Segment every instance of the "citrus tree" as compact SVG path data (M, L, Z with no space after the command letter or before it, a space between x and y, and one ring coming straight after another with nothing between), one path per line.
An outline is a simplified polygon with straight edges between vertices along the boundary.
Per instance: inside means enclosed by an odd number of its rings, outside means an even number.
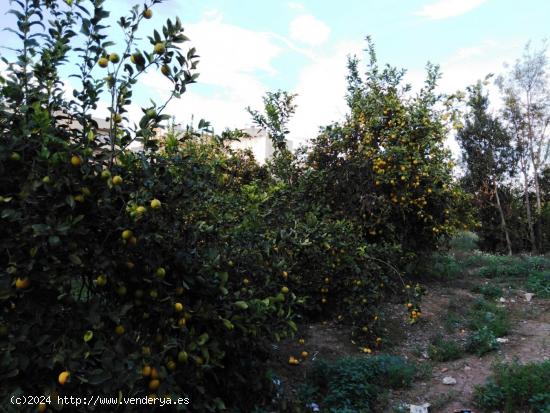
M401 246L404 253L416 254L434 249L442 238L448 237L455 229L469 224L469 214L465 207L466 197L453 180L453 164L450 151L443 146L449 131L447 119L452 115L452 98L435 94L439 72L436 66L429 65L424 87L414 95L408 85L403 85L404 72L389 66L379 68L373 44L368 40L369 60L365 79L359 74L359 62L356 58L349 61L348 92L349 115L345 123L328 126L316 140L308 162L311 168L324 172L324 186L319 189L319 194L326 194L326 201L341 217L348 217L361 225L365 237L372 242L387 242Z
M265 396L258 390L270 385L262 365L268 343L293 331L290 294L281 296L278 284L247 291L240 277L250 272L246 266L259 252L235 246L234 223L238 216L226 216L220 207L246 200L232 189L256 172L246 157L224 155L219 148L191 145L166 153L159 153L155 131L168 116L163 113L167 102L143 107L143 116L136 125L126 116L134 98L132 90L143 74L155 71L173 83L170 99L179 97L196 78L197 57L194 49L182 50L187 38L180 20L170 20L144 42L137 39L142 20L151 19L157 0L134 7L118 21L125 42L117 46L107 36L109 14L102 1L34 1L13 1L17 29L12 30L21 44L13 58L3 57L8 69L2 74L0 94L0 218L4 233L0 242L0 347L2 351L0 398L14 412L22 409L9 403L12 395L43 394L46 403L28 409L61 409L56 396L153 396L189 397L192 405L173 406L177 410L212 411L234 406L247 410ZM106 96L110 101L107 132L102 134L92 112ZM75 60L77 85L69 98L60 71L72 68ZM242 264L229 258L234 251L242 251ZM144 150L133 152L128 148L138 141ZM135 406L121 404L120 411L135 411ZM269 277L269 267L260 276ZM72 405L70 410L87 410Z

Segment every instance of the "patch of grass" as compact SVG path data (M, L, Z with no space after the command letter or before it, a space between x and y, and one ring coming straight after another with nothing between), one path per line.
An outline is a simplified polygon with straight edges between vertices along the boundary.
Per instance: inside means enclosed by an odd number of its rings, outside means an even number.
M535 293L536 296L543 298L550 298L550 272L536 271L529 275L526 284L526 288L531 292Z
M481 330L483 327L487 327L496 337L500 337L506 335L510 328L510 320L506 309L498 306L494 303L481 299L475 303L470 312L469 317L469 328L473 330Z
M485 254L476 254L466 260L469 266L479 267L476 272L479 276L490 278L521 278L526 279L534 273L542 271L546 269L550 269L550 259L542 256L504 256Z
M442 280L446 280L455 279L461 276L463 269L454 255L448 254L434 253L429 259L422 271L424 276L428 278Z
M500 287L493 284L489 284L475 285L472 289L473 292L479 293L483 295L485 299L494 300L503 296L503 291Z
M463 316L462 316L456 312L452 311L449 311L446 315L443 321L444 323L445 329L449 332L453 332L459 329L465 324L465 320Z
M398 356L384 355L370 357L348 357L332 362L318 361L307 376L305 385L308 389L307 396L310 400L302 400L307 404L314 402L319 404L324 411L337 413L350 412L362 412L366 413L380 411L381 406L386 400L388 389L395 389L409 387L417 375L417 369L415 365Z
M453 298L449 302L446 314L443 320L445 328L449 332L453 332L467 326L467 316L471 305L473 300L468 297L461 297L461 299Z
M493 375L484 386L477 387L475 393L475 402L478 407L487 410L502 410L506 413L522 411L530 411L536 413L548 413L550 409L550 360L538 363L520 364L519 363L501 364L495 366Z
M432 362L430 361L426 361L419 363L416 365L417 369L416 378L419 380L427 380L431 378L433 374L433 370L434 366Z
M499 344L496 339L507 334L510 327L510 320L506 309L499 307L495 304L482 299L475 303L470 312L468 319L468 326L472 331L468 338L466 349L469 352L480 356L498 348Z
M442 362L454 360L461 358L463 353L463 349L461 344L455 341L443 339L441 336L436 336L431 342L428 348L428 354L430 359L437 362Z
M499 344L494 333L485 326L480 329L472 332L469 336L466 346L466 350L470 353L480 356L499 348Z
M453 400L456 400L458 396L458 392L455 390L450 390L445 393L437 395L431 401L430 411L437 412L444 411L443 408L449 403Z
M450 248L455 251L461 251L463 252L476 250L478 247L478 243L479 239L478 235L470 231L461 231L451 239L449 243Z

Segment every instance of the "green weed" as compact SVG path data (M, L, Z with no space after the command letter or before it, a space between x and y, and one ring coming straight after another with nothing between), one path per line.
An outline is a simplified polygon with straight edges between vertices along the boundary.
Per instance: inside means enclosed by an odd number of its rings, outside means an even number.
M410 386L417 375L417 369L415 365L397 356L385 355L370 357L348 357L332 362L321 361L317 362L307 377L302 394L307 396L309 400L303 400L307 403L315 402L322 406L323 411L336 413L351 412L362 412L366 413L380 411L380 406L385 402L388 389L396 389Z
M508 413L528 410L535 413L548 413L550 409L550 360L538 363L520 364L516 362L509 364L500 364L495 366L493 375L484 386L477 387L475 393L475 401L478 407L490 411L498 409Z
M494 300L498 298L503 296L503 291L500 287L493 284L483 284L481 285L477 285L472 288L472 291L478 293L482 294L486 299Z
M476 354L480 356L498 348L499 344L496 339L507 334L510 327L510 320L505 308L498 307L496 304L481 299L476 302L469 313L468 320L468 326L472 331L469 336L467 341L466 350L471 353Z
M428 348L428 354L431 360L438 362L442 362L454 360L461 358L463 353L463 349L460 343L450 340L445 340L440 336L436 336L432 341Z
M526 287L529 291L535 293L538 297L545 298L550 298L550 272L537 271L528 276Z

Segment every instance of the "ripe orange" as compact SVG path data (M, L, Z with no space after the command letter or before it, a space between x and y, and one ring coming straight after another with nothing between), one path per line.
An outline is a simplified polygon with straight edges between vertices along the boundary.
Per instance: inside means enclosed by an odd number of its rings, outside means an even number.
M64 371L60 373L58 377L58 381L60 385L64 385L66 383L70 376L70 374L68 371Z
M151 371L152 371L151 367L147 365L145 365L142 369L142 375L145 377L147 377L151 375Z
M143 12L143 17L146 19L150 19L152 17L153 13L151 9L150 8L146 8Z
M148 386L150 390L154 390L153 391L158 389L160 385L160 381L158 379L154 379L150 381Z
M24 289L28 288L30 284L30 280L26 277L22 278L17 278L15 283L16 289Z
M177 312L179 312L183 311L183 304L178 302L174 304L174 310Z
M123 231L121 237L122 235L122 239L126 240L130 239L133 235L133 232L131 230L127 229Z
M120 336L124 334L125 332L125 328L121 325L117 325L115 329L115 333Z

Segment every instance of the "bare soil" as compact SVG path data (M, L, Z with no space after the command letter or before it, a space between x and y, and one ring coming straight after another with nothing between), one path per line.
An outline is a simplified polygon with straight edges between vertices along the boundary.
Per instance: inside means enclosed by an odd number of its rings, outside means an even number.
M498 304L507 309L512 320L512 329L505 338L509 341L500 345L500 349L480 357L468 354L458 360L437 363L428 359L427 350L431 340L435 335L440 335L446 339L465 340L468 333L464 328L453 331L447 329L449 312L466 315L470 307L480 295L471 291L472 281L466 282L462 280L452 284L429 283L422 304L422 321L412 325L407 322L407 316L403 306L388 304L385 309L387 328L387 338L381 348L376 351L400 355L417 363L425 375L409 389L391 392L387 413L392 412L394 407L400 404L416 404L431 403L431 413L459 411L463 409L474 409L472 401L475 387L484 384L492 371L491 367L496 362L517 360L521 362L541 361L550 359L550 301L534 297L528 302L525 297L525 291L508 288L502 300L497 300ZM361 354L358 347L350 341L349 328L333 321L300 326L300 333L293 339L280 343L274 352L273 366L282 380L284 391L289 397L303 381L308 368L318 358L333 360L344 356ZM300 366L292 366L287 363L290 355L300 359ZM441 381L449 375L458 382L453 385L446 385ZM302 351L307 351L307 358L299 357ZM479 278L472 282L478 284L486 281ZM299 338L304 338L305 344L299 344Z

